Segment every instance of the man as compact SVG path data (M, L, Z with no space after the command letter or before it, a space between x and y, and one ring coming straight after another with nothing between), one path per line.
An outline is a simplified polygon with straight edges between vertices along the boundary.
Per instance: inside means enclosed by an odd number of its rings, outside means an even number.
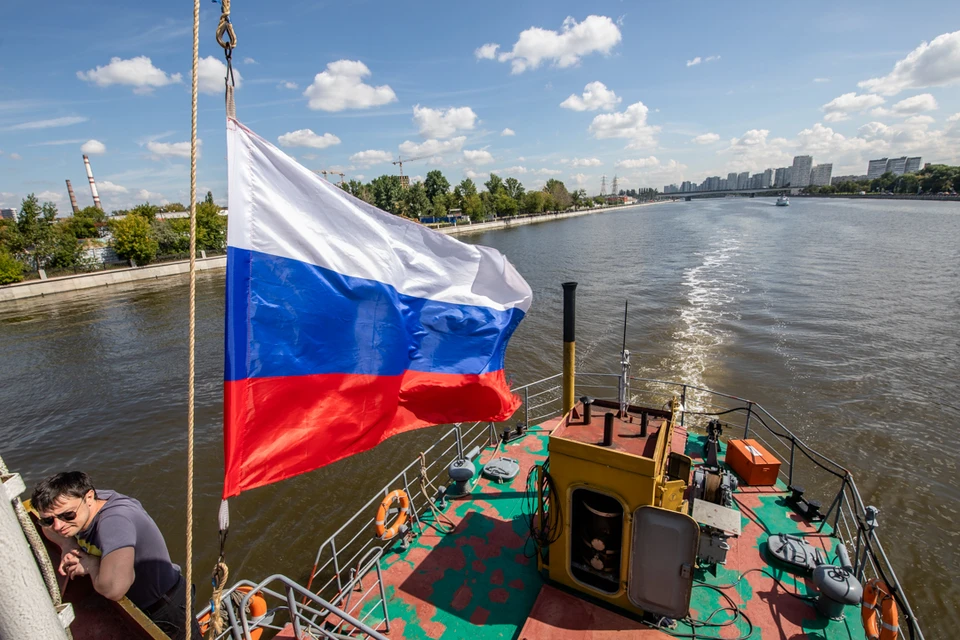
M62 558L59 567L60 574L73 579L79 576L89 576L96 591L105 597L115 601L127 597L150 618L165 633L173 639L185 638L186 584L178 566L171 562L163 537L155 523L137 500L110 490L95 490L89 477L83 472L73 471L54 475L40 482L32 493L31 504L38 514L45 536L60 546ZM202 637L194 621L191 636L196 640Z

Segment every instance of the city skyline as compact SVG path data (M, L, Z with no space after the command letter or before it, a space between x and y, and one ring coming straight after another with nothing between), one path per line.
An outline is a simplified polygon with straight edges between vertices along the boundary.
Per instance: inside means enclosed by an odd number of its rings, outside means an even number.
M790 7L770 6L764 15L718 16L710 21L690 20L690 8L667 5L642 9L609 0L591 4L536 1L497 11L483 6L424 3L416 11L386 4L369 18L350 6L307 5L294 19L257 4L236 8L232 17L241 42L234 56L239 119L306 166L362 180L398 172L392 161L414 157L403 171L414 180L440 168L452 183L468 176L481 184L490 172L519 179L529 190L557 177L571 188L597 192L602 175L619 175L620 188L633 189L761 172L793 166L793 157L812 156L837 174L859 174L870 159L923 156L927 161L960 164L960 34L916 19L909 6L891 2L817 12L798 20ZM69 211L64 179L72 180L82 205L90 202L81 154L89 154L105 209L120 209L140 201L187 201L191 16L174 5L136 6L108 0L87 7L58 1L43 11L18 3L7 14L16 25L0 44L9 64L0 83L0 208L15 206L31 191ZM200 135L199 188L224 202L226 187L222 92L223 56L211 36L220 10L212 3L201 10ZM958 24L960 5L935 1L936 24ZM56 33L58 45L25 57L42 29ZM883 22L864 20L867 11L885 15ZM353 23L358 29L328 28Z
M833 163L822 163L814 166L812 156L795 156L791 167L771 168L752 175L748 172L730 173L726 179L715 176L708 177L698 185L688 181L664 185L662 193L679 193L788 187L825 186L848 180L857 181L877 178L888 172L897 175L901 175L920 172L923 157L918 156L912 157L884 158L869 160L867 173L862 175L856 174L837 176L832 175Z

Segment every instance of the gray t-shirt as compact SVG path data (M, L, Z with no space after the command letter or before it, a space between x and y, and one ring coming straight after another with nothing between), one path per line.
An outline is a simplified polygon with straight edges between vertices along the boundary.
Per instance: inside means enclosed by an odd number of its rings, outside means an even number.
M154 604L178 582L180 572L178 567L171 563L164 539L156 524L137 500L110 490L97 490L97 498L106 501L95 516L89 528L77 535L77 542L91 555L103 557L116 550L126 547L134 547L134 561L135 579L126 595L139 608L144 609Z

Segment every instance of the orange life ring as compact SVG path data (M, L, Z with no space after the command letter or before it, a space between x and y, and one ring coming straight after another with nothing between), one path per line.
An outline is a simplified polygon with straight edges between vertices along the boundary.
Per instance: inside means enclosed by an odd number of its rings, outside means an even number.
M256 594L249 599L250 614L252 618L258 618L264 616L267 612L267 606L263 595ZM206 637L210 622L210 613L208 612L197 621L202 634ZM259 640L263 633L263 628L251 629L250 636L251 640ZM240 586L235 591L245 595L250 592L252 588L248 586Z
M866 635L869 640L896 640L899 632L897 605L886 583L877 578L872 578L865 584L861 611L862 621Z
M387 495L381 503L378 510L376 518L376 532L378 537L382 540L389 540L397 536L401 528L408 520L410 503L408 495L402 490L398 489ZM392 505L394 500L399 500L400 512L392 527L386 528L385 523L388 511Z

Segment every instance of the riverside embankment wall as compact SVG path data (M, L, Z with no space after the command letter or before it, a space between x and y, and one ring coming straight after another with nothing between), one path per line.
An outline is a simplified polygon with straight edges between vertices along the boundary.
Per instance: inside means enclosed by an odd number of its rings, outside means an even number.
M189 273L189 260L182 261L54 278L43 280L35 280L0 287L0 303L34 297L43 296L132 282L139 280L148 280ZM459 225L440 228L440 232L450 235L459 235L540 223L649 205L659 203L645 203L641 205L629 205L592 210L584 210L576 212L515 217L488 222ZM226 268L226 255L207 258L198 258L196 262L198 270L205 270Z

